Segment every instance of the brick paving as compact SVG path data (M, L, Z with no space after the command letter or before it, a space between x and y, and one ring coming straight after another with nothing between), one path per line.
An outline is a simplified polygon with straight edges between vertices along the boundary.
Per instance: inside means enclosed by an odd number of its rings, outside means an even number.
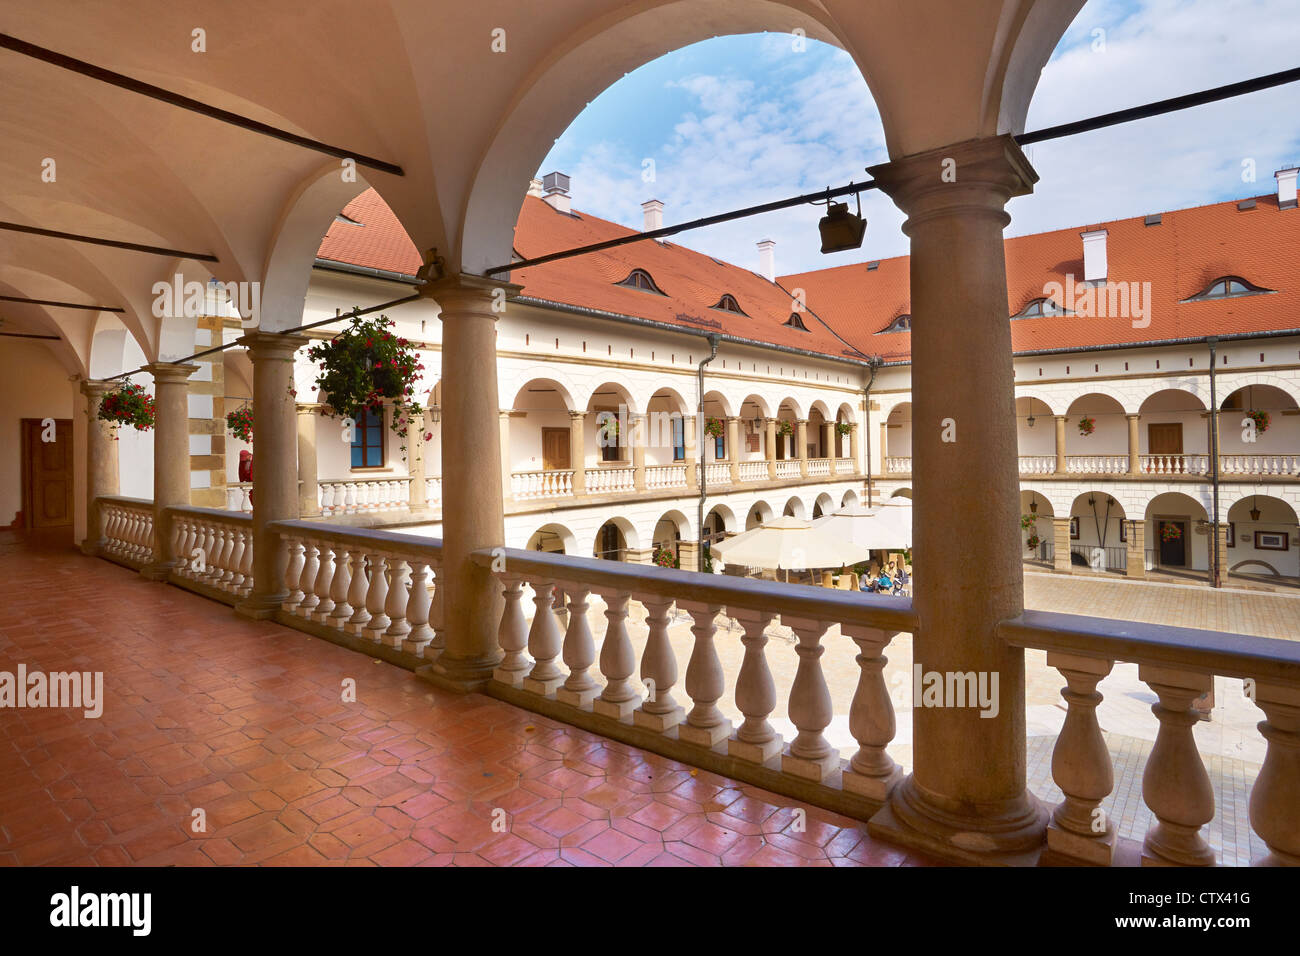
M10 590L0 634L0 670L103 670L106 702L100 719L87 719L80 710L0 710L0 865L526 865L530 866L927 865L933 860L870 839L861 823L528 713L482 695L456 695L436 690L406 671L275 624L245 621L222 606L62 548L34 549L10 534L0 534L0 571ZM355 679L357 703L342 702L343 679ZM206 830L195 833L194 810L204 810Z

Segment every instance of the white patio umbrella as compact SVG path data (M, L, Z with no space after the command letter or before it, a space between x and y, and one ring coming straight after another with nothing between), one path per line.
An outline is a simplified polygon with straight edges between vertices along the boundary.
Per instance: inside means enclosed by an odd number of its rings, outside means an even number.
M819 521L815 523L792 517L780 517L762 526L726 539L711 546L711 553L723 559L726 564L777 570L804 570L812 568L836 568L861 562L869 557L869 549L854 543Z
M857 546L872 550L899 550L910 549L912 544L912 503L910 499L899 497L889 499L871 508L855 505L839 510L819 522L819 527Z

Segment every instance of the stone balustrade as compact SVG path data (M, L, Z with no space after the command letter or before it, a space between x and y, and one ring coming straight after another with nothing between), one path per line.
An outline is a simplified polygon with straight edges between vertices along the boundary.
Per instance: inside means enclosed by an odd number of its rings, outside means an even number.
M635 485L634 467L607 467L589 468L585 474L586 487L589 494L605 494L634 491Z
M441 597L435 585L442 562L440 540L369 529L335 528L309 521L280 521L269 525L286 547L284 586L289 593L282 605L283 623L311 622L331 637L348 638L398 651L410 658L434 658L443 646Z
M321 515L368 513L401 509L409 507L409 476L336 479L323 479L319 481Z
M1210 460L1208 455L1194 454L1185 454L1181 455L1143 455L1139 458L1141 471L1146 475L1207 475L1210 470Z
M999 625L999 635L1013 646L1047 651L1047 661L1067 682L1061 693L1068 705L1064 726L1056 741L1052 762L1053 778L1065 797L1052 814L1047 835L1047 847L1062 857L1108 866L1114 858L1117 831L1100 806L1113 789L1114 768L1095 714L1102 697L1096 687L1118 660L1138 664L1138 676L1159 699L1151 708L1159 726L1143 777L1143 799L1156 820L1144 836L1143 863L1163 865L1214 865L1217 858L1200 831L1214 816L1214 794L1191 729L1197 723L1196 702L1212 689L1214 676L1242 678L1247 696L1265 713L1259 729L1267 744L1264 762L1249 796L1250 826L1271 851L1253 864L1300 866L1300 644L1283 640L1028 610L1017 619Z
M227 496L226 511L247 513L252 511L251 495L252 487L252 482L240 482L227 485Z
M778 480L798 479L801 475L800 464L798 459L790 459L776 461L776 476Z
M475 552L472 559L496 573L505 602L497 636L503 655L487 691L528 708L704 766L713 766L725 752L727 773L809 798L809 787L820 790L827 805L867 812L882 803L903 773L886 752L895 732L894 706L883 678L884 649L898 632L914 628L914 618L909 600L511 549ZM860 748L845 762L823 735L833 716L833 704L822 669L823 637L835 626L858 644L859 683L849 709L849 727ZM797 648L779 647L779 653L793 653L798 661L787 712L798 733L785 743L769 723L776 704L765 631L777 615L797 638ZM740 623L745 654L738 674L726 675L713 642L720 613ZM693 649L682 676L667 632L675 609L692 618ZM626 623L631 601L644 605L649 633L638 668ZM606 624L598 661L586 612L592 594L604 600ZM716 706L731 682L743 721L735 726ZM533 596L531 618L525 611L525 585Z
M426 477L426 500L430 508L441 504L442 498L442 476L434 476L432 477Z
M1071 455L1066 458L1066 471L1073 474L1112 475L1124 474L1128 471L1129 461L1127 455L1087 455L1083 456Z
M193 589L232 604L251 593L253 582L253 533L251 517L246 514L196 507L175 507L167 509L172 531L172 551L178 563L170 572L171 579L186 586L197 585Z
M645 472L647 489L653 490L673 488L683 488L687 487L686 468L685 464L672 464L670 465L661 465L647 466Z
M1287 454L1255 455L1220 455L1220 474L1226 476L1260 476L1277 477L1286 476L1293 477L1300 476L1300 455Z
M808 473L809 477L825 477L831 475L831 459L825 458L812 458L808 460Z
M97 498L100 505L100 516L103 523L103 555L119 563L138 569L152 562L155 554L153 538L154 522L154 506L152 501L117 496Z
M545 470L541 471L515 472L511 476L511 496L517 500L569 496L573 494L573 470Z
M1055 472L1056 462L1055 455L1034 455L1032 456L1019 456L1018 461L1019 475L1036 475L1051 474Z
M704 464L704 472L708 486L715 488L731 484L731 477L730 464L726 462L712 462Z
M740 481L745 482L764 482L768 480L768 468L766 460L744 461L739 463Z
M899 457L887 456L885 459L884 472L887 474L910 474L912 467L912 461L911 457Z

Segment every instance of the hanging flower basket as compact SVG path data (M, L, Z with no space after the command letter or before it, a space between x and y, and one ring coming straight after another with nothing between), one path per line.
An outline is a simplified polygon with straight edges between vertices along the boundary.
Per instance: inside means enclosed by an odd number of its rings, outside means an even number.
M308 349L308 358L319 363L320 373L315 383L327 402L322 412L330 417L360 419L365 411L379 412L388 400L395 406L390 427L405 443L409 426L421 420L423 410L414 398L415 388L424 367L415 349L408 340L396 336L389 330L397 324L383 315L373 318L355 316L345 331Z
M722 420L717 418L707 418L704 428L704 433L711 438L721 438L724 433L724 424Z
M1035 528L1036 526L1037 515L1031 514L1023 514L1020 519L1021 529L1024 530L1030 530Z
M841 436L848 436L851 432L852 427L850 423L839 422L835 426L837 434Z
M144 386L127 381L116 390L106 394L101 402L98 413L98 418L116 425L128 425L140 431L149 431L155 423L155 405L154 398L146 393ZM115 433L114 440L118 440Z
M1032 552L1036 550L1039 546L1041 542L1041 538L1036 533L1030 535L1026 540L1026 549Z
M1181 526L1174 524L1163 524L1161 532L1161 537L1163 541L1173 541L1180 540L1182 536Z
M679 563L678 559L670 549L655 545L652 554L652 562L655 566L670 568L679 568Z
M1085 416L1079 420L1078 425L1079 433L1084 436L1091 435L1096 429L1095 419Z
M245 404L240 408L227 414L226 419L227 428L235 437L244 442L252 443L253 410L250 405Z
M1266 432L1271 422L1270 414L1266 411L1252 409L1245 414L1256 423L1256 432L1261 433Z
M782 420L777 422L776 429L778 435L785 437L791 436L794 432L793 422Z

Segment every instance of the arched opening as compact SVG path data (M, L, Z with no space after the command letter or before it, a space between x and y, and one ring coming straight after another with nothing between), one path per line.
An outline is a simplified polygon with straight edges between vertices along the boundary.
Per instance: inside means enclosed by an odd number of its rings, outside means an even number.
M1021 459L1021 473L1048 473L1055 470L1055 419L1051 408L1044 400L1031 396L1016 397L1015 405L1018 453ZM1029 463L1024 459L1033 459Z
M1129 527L1123 507L1114 497L1106 493L1089 491L1078 495L1071 504L1069 537L1071 552L1071 565L1098 571L1123 572L1127 567L1127 548Z
M690 414L689 407L679 391L665 386L654 393L647 404L645 441L647 466L661 466L684 462L688 456L686 444L687 418Z
M619 517L608 520L598 529L593 546L593 556L600 559L616 561L628 561L630 556L629 552L637 547L636 535L632 525L627 519Z
M629 391L619 383L607 382L595 388L587 402L584 426L584 445L589 456L588 461L594 461L597 468L613 466L630 466L632 461L631 434L636 408Z
M1290 393L1277 386L1268 384L1251 384L1230 392L1221 403L1222 413L1219 418L1219 448L1222 471L1227 474L1250 474L1267 473L1276 467L1276 463L1260 456L1294 453L1300 442L1300 416L1296 416L1297 401Z
M912 402L903 402L893 407L881 425L879 454L882 462L882 474L910 474L912 467Z
M706 544L712 543L738 531L737 522L734 512L727 505L715 505L705 517L703 535Z
M652 536L652 563L664 566L682 567L680 545L683 539L691 540L690 524L686 516L679 511L673 510L665 513L656 521ZM692 565L688 570L696 570Z
M836 413L834 438L835 458L844 459L851 457L851 432L846 432L846 428L850 428L856 421L853 409L848 403L841 403Z
M739 414L740 421L739 425L740 457L742 461L758 461L766 458L766 419L771 417L770 406L761 396L750 394L741 402Z
M1208 532L1208 517L1205 507L1197 500L1180 492L1166 492L1155 497L1148 504L1145 512L1146 530L1145 545L1151 565L1163 570L1204 571L1208 569L1211 544Z
M577 540L572 531L565 526L557 523L549 523L537 529L529 538L526 546L527 550L561 554L578 554Z
M1205 405L1197 395L1182 389L1162 389L1148 396L1139 406L1139 448L1142 471L1153 474L1206 474L1209 470L1209 426Z
M812 515L813 519L820 518L831 513L834 509L834 499L827 493L823 492L817 496L814 502Z
M807 440L810 448L809 453L809 458L828 458L831 452L831 430L829 413L824 403L819 400L813 403L809 413L807 429Z
M1024 548L1025 562L1051 568L1054 554L1054 510L1050 500L1040 493L1032 490L1022 490L1020 494L1021 528L1021 537Z
M757 501L750 509L746 516L745 527L746 531L762 526L772 519L774 510L764 501Z
M706 461L727 461L731 452L729 445L730 436L727 419L732 416L732 405L723 393L715 390L706 392L702 400L703 420L700 427L704 433L700 436L704 444ZM708 434L711 429L718 433L712 435Z
M534 484L530 477L542 472L570 472L584 450L573 447L570 411L574 408L572 396L564 386L552 379L531 379L516 392L509 411L508 423L503 425L503 436L513 482L510 492L514 497L527 496L529 489L523 486Z
M1265 495L1248 495L1234 502L1227 511L1228 528L1226 538L1227 555L1222 564L1231 572L1278 577L1300 578L1300 543L1297 539L1300 527L1295 509L1285 500Z
M798 435L798 422L802 416L800 407L792 398L785 398L779 405L777 414L776 439L776 459L779 461L797 459L799 456L796 443Z
M799 519L807 519L807 510L803 501L799 497L793 496L787 501L783 509L783 515L787 517L793 517Z
M1118 460L1128 452L1128 423L1123 405L1115 396L1094 392L1078 397L1068 406L1064 430L1067 470L1083 472L1108 472L1115 469L1098 463L1098 457L1112 457ZM1053 433L1053 455L1055 452L1055 434Z
M841 499L841 508L849 508L859 504L860 498L856 491L850 489L845 491Z
M898 488L893 491L890 497L902 497L912 499L912 490L909 488Z

